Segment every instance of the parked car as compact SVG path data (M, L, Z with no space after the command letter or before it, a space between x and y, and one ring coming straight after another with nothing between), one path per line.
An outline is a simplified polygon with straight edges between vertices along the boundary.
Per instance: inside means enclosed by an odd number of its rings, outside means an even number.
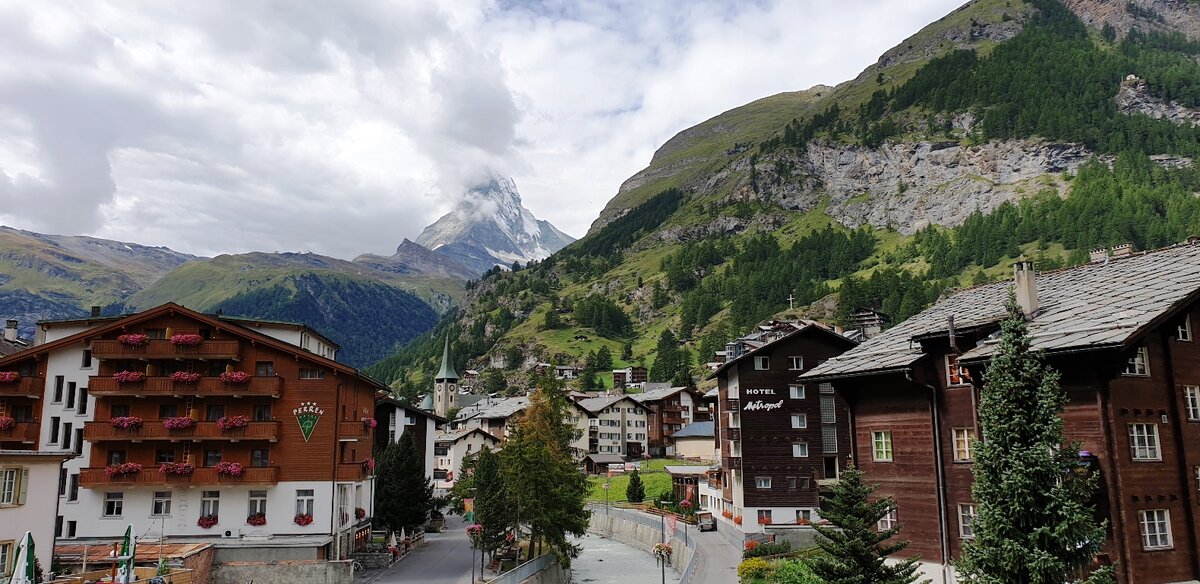
M698 511L695 515L699 531L716 531L716 522L713 514L709 511Z

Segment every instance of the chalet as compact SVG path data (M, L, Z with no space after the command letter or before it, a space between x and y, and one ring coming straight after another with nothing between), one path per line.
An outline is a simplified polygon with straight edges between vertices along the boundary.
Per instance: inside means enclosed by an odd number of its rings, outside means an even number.
M217 562L285 552L292 559L320 560L346 558L357 539L370 531L374 495L372 447L376 430L375 401L388 388L335 359L337 346L304 325L206 315L169 303L136 314L38 323L37 345L0 359L0 407L16 421L1 439L5 448L70 451L75 457L65 462L57 494L57 534L84 543L112 542L132 523L136 532L179 540L214 542Z
M1157 583L1200 580L1200 483L1200 353L1193 327L1200 317L1200 245L1190 244L1116 258L1101 257L1097 263L1035 275L1030 264L1017 264L1015 283L989 284L957 292L926 310L803 375L802 382L831 383L850 405L854 431L854 458L870 482L880 484L878 494L894 496L897 506L888 521L899 521L912 544L903 552L924 557L929 572L952 582L951 562L961 554L963 541L971 538L975 505L971 497L973 441L979 436L977 406L987 365L994 352L1009 288L1015 287L1017 300L1028 320L1032 344L1059 373L1069 400L1064 412L1066 440L1082 443L1081 461L1100 472L1099 514L1111 523L1111 537L1099 562L1114 562L1120 582Z
M624 369L613 369L614 388L618 389L622 389L627 387L646 383L648 380L648 370L644 367L636 366L632 366Z
M7 319L2 338L0 336L0 356L6 356L18 352L27 348L29 343L25 340L19 338L18 333L18 329L19 321L14 319Z
M640 458L645 454L648 436L647 408L627 395L614 395L580 400L577 405L589 414L588 427L589 453L616 454L629 458Z
M434 476L434 438L438 427L446 424L447 420L427 411L390 397L382 396L376 398L375 417L378 426L375 432L375 451L384 448L391 442L398 442L405 432L412 432L418 450L423 456L426 476L432 480Z
M712 419L717 421L715 436L721 455L721 474L715 479L722 491L719 512L743 531L761 531L760 524L779 524L811 519L820 507L820 488L836 480L850 447L849 421L845 407L830 385L801 384L799 375L854 347L855 343L826 326L809 321L770 324L758 329L753 338L726 345L740 348L709 377L718 380L718 394Z
M556 379L563 380L572 380L578 377L579 369L573 366L565 366L561 365L554 367L554 375Z
M673 434L692 422L708 418L708 409L702 398L702 394L696 390L683 387L667 387L629 396L646 408L648 424L648 452L651 456L670 457L676 456L676 450L672 438Z
M495 450L500 443L499 439L478 428L470 428L437 433L434 444L434 481L435 495L444 497L456 483L464 459L479 452L484 446Z

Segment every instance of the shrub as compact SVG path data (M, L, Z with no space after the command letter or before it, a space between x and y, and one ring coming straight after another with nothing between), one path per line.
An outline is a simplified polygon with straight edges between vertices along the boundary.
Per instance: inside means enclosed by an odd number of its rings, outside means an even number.
M788 553L792 551L791 542L784 541L776 543L768 542L750 546L756 542L747 542L746 547L743 553L743 558L751 558L769 556Z
M775 568L773 576L775 582L782 584L824 584L824 581L819 578L812 570L808 564L799 560L782 560L775 563Z
M772 565L767 561L760 558L752 558L744 561L739 565L737 570L739 578L743 582L750 582L767 578L772 574Z

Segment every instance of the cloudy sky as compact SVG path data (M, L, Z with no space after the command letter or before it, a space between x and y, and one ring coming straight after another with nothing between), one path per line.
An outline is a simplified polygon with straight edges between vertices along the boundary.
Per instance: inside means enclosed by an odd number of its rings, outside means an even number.
M169 247L194 254L305 250L347 258L366 252L387 253L457 204L465 186L493 171L514 177L528 209L574 236L581 236L624 179L645 166L656 148L674 133L755 98L850 79L892 45L956 7L962 0L555 1L490 0L113 2L0 0L0 223L41 232L90 235Z

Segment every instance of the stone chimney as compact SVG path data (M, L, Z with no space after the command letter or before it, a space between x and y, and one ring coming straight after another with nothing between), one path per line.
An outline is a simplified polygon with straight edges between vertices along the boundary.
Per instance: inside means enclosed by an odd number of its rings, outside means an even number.
M1090 250L1089 255L1089 261L1092 263L1099 263L1107 260L1108 256L1108 250L1105 246L1101 248L1095 248Z
M1133 251L1133 243L1123 243L1112 247L1112 257L1119 257L1132 255Z
M1022 261L1014 264L1014 284L1017 303L1026 318L1032 318L1039 308L1035 273L1033 263L1029 261Z
M14 319L8 319L6 322L6 326L4 332L4 339L10 342L14 342L18 340L18 320Z

